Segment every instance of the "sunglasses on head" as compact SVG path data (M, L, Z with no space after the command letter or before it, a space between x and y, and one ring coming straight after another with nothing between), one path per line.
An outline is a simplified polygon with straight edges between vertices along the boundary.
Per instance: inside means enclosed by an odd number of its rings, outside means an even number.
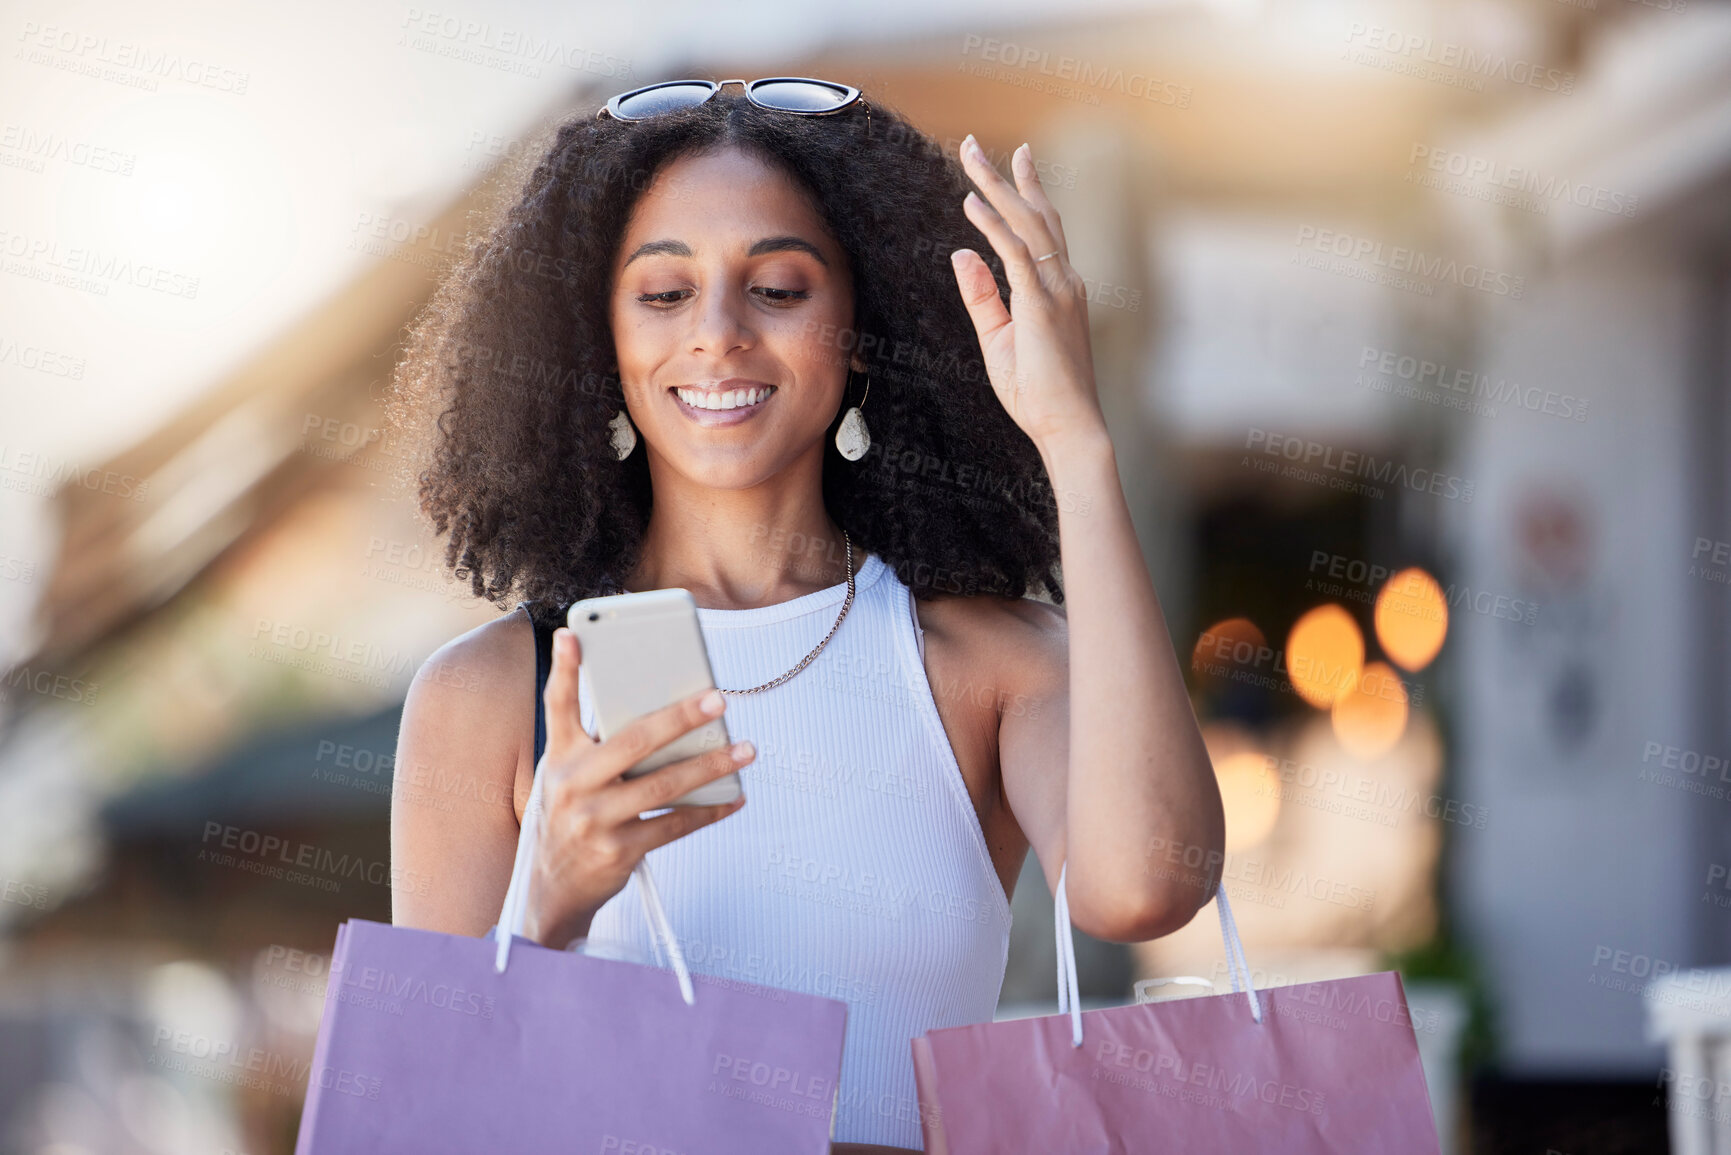
M806 77L772 77L749 81L734 79L715 81L691 79L662 82L630 90L611 97L597 113L597 118L609 117L621 121L640 121L665 113L697 106L710 99L727 84L743 85L748 100L759 108L808 116L832 115L857 103L865 105L869 126L870 110L858 88L842 84Z

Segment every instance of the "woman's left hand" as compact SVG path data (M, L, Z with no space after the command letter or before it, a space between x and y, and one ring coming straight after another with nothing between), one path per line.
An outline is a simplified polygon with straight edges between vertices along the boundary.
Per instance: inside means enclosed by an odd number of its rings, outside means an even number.
M1071 434L1105 430L1095 384L1085 282L1070 265L1059 215L1040 185L1027 144L1012 156L1015 187L998 174L970 133L958 150L965 168L986 199L969 192L963 211L987 238L1003 262L1011 291L1007 310L986 261L971 249L955 250L952 261L961 295L977 332L992 388L1013 420L1040 448Z

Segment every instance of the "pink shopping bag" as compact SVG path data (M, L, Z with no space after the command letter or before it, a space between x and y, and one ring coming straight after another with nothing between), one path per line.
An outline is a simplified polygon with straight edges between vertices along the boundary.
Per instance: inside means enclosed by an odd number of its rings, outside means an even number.
M1216 899L1235 993L1081 1012L1075 983L1073 945L1062 869L1056 899L1059 1014L935 1030L911 1040L927 1155L1035 1152L1074 1155L1157 1151L1164 1155L1439 1155L1439 1143L1404 991L1395 971L1255 991L1223 887Z
M638 879L658 954L665 948L674 970L546 949L520 936L528 884L514 884L491 940L350 920L339 928L295 1155L549 1155L575 1152L827 1155L833 1126L845 1028L846 1002L688 972L644 865ZM525 817L518 859L532 852L538 793Z

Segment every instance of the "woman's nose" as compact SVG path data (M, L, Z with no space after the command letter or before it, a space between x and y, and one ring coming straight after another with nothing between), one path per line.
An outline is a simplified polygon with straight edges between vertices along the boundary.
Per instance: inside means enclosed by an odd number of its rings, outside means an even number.
M693 314L693 329L690 336L691 351L720 355L751 344L753 336L746 312L746 304L736 293L713 291L700 296Z

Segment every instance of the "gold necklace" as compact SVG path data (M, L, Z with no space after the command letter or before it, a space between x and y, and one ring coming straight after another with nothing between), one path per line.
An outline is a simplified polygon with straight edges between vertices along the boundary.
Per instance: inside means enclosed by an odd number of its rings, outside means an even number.
M784 682L809 664L827 644L849 612L855 593L855 579L851 547L851 539L844 528L844 540L847 550L847 594L836 622L818 645L791 669L773 680L747 690L720 690L726 694L750 694L771 688Z

